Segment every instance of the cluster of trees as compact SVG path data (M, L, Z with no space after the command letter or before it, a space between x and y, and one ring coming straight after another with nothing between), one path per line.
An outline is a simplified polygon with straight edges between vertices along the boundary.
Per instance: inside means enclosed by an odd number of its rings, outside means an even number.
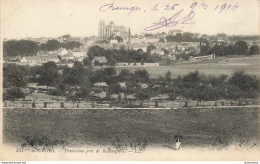
M109 49L107 50L101 47L96 45L97 46L92 46L89 50L87 54L88 56L89 57L84 60L85 65L90 62L90 60L94 59L94 57L99 56L105 56L107 60L107 64L110 65L114 65L118 62L125 62L129 63L142 62L156 62L160 61L160 57L155 55L150 54L151 50L155 48L154 46L148 46L148 52L144 52L142 49L134 50L118 49L120 50L114 49Z
M28 67L20 66L12 64L7 64L9 65L4 64L3 69L3 99L6 100L12 100L12 101L16 99L23 98L25 97L25 95L22 89L23 87L24 89L27 85L28 81L29 68Z
M255 45L254 45L249 48L248 44L244 41L236 41L234 45L233 44L225 45L216 45L210 49L208 53L211 54L213 53L217 55L216 56L236 55L254 55L259 54L259 46Z
M111 40L118 40L116 41L120 43L121 42L123 42L123 38L119 36L110 36L109 38L109 42Z
M160 93L167 93L170 99L174 100L177 96L181 96L187 99L195 100L199 101L204 100L211 100L228 99L251 98L258 98L259 94L259 80L254 76L247 75L244 71L238 71L234 72L232 76L229 79L227 75L222 75L218 77L202 75L197 70L196 72L192 72L184 76L180 76L176 79L170 80L170 73L168 72L163 79L163 77L159 78L161 82L160 89L159 88Z
M200 39L196 37L194 37L194 34L189 32L186 32L182 34L180 33L175 34L177 35L170 35L166 36L167 43L168 42L196 42L200 41Z
M249 51L249 55L259 55L260 53L260 47L256 45L254 45L250 47Z
M29 56L36 55L38 51L38 46L36 42L28 40L12 40L8 41L4 41L3 44L3 56L6 57L12 57L20 55L21 56Z
M253 35L251 36L234 36L230 37L232 41L247 40L251 40L258 41L259 39L259 35Z
M53 40L49 40L45 43L40 44L39 47L39 51L54 51L59 49L60 48L64 48L68 50L70 49L79 48L81 45L81 43L76 41L71 41L63 43L60 43L59 41L52 39Z
M62 47L68 49L72 49L80 47L81 43L74 41L72 41L64 43L60 43L59 41L55 40L48 40L46 44L44 43L40 44L36 42L28 40L12 40L8 41L4 41L3 44L3 53L4 57L12 57L20 55L21 56L32 56L36 55L38 51L53 51L58 49Z
M172 79L170 71L163 76L156 78L150 78L149 73L145 70L137 70L133 72L126 69L121 70L120 72L116 71L114 67L108 67L96 70L86 66L81 62L75 62L72 68L67 67L65 66L59 67L53 62L48 62L41 66L29 67L13 65L4 65L4 77L3 81L4 91L4 100L13 100L19 98L24 98L23 88L26 88L28 82L35 82L40 85L53 86L49 90L49 94L63 96L72 101L89 99L102 92L106 92L106 99L110 101L112 100L111 95L115 94L118 95L118 99L123 99L122 94L126 100L130 95L139 100L148 100L152 97L162 94L168 95L168 99L173 101L179 97L182 97L186 99L199 101L204 100L232 99L247 98L258 98L259 94L259 79L254 76L249 75L242 71L235 71L231 77L224 75L218 77L212 76L207 76L198 72L192 72L184 76L179 76L178 78ZM102 82L106 83L106 86L94 86L98 82Z

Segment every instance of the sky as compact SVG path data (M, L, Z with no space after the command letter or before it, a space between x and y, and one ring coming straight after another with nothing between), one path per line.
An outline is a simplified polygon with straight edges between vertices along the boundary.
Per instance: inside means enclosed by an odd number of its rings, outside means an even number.
M149 32L149 33L164 32L171 30L179 29L185 31L194 32L211 35L219 33L224 33L232 35L259 35L260 7L260 0L204 0L162 0L158 1L152 0L100 0L98 1L90 0L7 0L1 0L1 33L3 38L16 39L30 37L56 37L68 34L75 37L98 36L98 25L100 20L104 19L107 25L110 21L114 21L116 25L122 25L127 28L131 28L131 34L137 34L144 33L146 28L159 21L162 17L168 19L183 9L181 14L176 19L183 19L187 17L192 10L195 17L191 18L192 24L182 24L180 23L173 27L163 27ZM114 9L117 7L131 8L132 7L141 9L130 12L130 10L112 10L109 8L101 7L107 4L113 4ZM171 6L175 5L174 10L163 10L167 5ZM198 3L193 10L189 7L194 3ZM226 8L221 12L220 8L226 3ZM153 10L155 5L158 10ZM103 10L107 11L100 11L100 7Z

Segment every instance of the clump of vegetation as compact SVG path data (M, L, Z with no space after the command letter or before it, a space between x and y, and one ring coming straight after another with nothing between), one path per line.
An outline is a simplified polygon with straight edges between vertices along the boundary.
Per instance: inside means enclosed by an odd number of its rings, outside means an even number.
M38 44L38 43L33 41L27 40L16 40L4 41L3 46L3 55L6 57L13 57L18 55L25 56L33 56L37 54L37 52L42 51L52 51L57 50L62 47L68 50L70 49L79 48L81 45L81 43L76 41L71 41L64 43L60 43L59 41L52 39L53 40L48 40L47 43L43 43L39 45Z
M24 98L25 98L25 95L21 88L13 87L10 88L5 90L3 95L3 99L5 100L9 100L13 101L17 99Z
M120 138L115 138L115 139L111 141L113 147L114 147L118 150L123 151L127 151L131 152L140 153L145 150L148 144L148 140L146 135L144 138L138 138L134 141L126 141Z
M40 136L36 136L30 137L32 136L27 136L24 138L25 142L20 146L25 147L31 147L35 148L40 147L47 147L60 146L65 144L65 142L63 141L57 140L53 140L46 136L38 137Z
M25 97L23 93L27 88L27 83L29 82L47 86L48 93L51 95L60 96L65 96L68 100L73 102L80 101L87 101L95 98L96 101L102 101L102 97L96 96L105 91L106 99L110 103L117 102L122 105L127 104L125 107L144 107L143 102L148 101L153 97L159 96L161 94L166 95L168 100L173 101L180 97L187 100L203 101L224 100L253 99L257 99L259 96L259 79L255 76L246 74L245 71L236 71L229 77L226 75L214 76L204 75L197 71L188 74L183 76L179 76L174 79L171 76L171 72L168 72L163 76L156 78L151 78L150 74L145 69L141 70L136 70L132 72L126 69L124 69L119 72L113 67L107 67L95 70L90 67L89 63L76 61L72 67L58 67L55 62L47 62L41 66L31 67L23 67L5 63L3 71L4 100L13 100ZM139 105L135 103L131 104L127 103L130 100L137 100L141 101ZM93 49L89 52L96 53L94 48ZM102 86L95 85L102 82ZM116 101L115 95L118 97Z

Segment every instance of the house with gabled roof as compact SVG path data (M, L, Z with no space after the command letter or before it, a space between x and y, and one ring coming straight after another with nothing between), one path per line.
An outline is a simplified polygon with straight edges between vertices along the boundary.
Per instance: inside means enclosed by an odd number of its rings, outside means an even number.
M29 66L42 65L40 64L46 63L52 61L56 63L57 62L59 62L59 58L58 60L57 56L53 55L44 55L40 56L27 56L23 57L20 61L22 63L28 63Z
M100 57L96 57L95 56L94 61L98 61L100 63L106 64L107 62L107 61L106 57L102 56L98 56Z

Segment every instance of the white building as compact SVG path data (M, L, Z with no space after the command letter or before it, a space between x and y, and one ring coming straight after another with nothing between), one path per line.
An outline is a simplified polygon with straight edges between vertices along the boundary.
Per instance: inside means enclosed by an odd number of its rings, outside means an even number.
M24 57L19 61L22 63L28 63L30 67L31 66L40 65L44 63L46 63L52 61L56 63L57 62L59 62L59 58L58 60L57 56L50 55L46 55L44 56L32 56Z
M159 63L117 63L117 65L115 66L120 67L159 67Z
M153 37L146 37L145 39L145 43L158 43L159 42L159 38Z
M86 57L86 52L79 51L76 51L72 52L72 54L73 56L78 58L82 58Z
M115 39L111 40L110 41L111 44L115 44L119 42Z
M182 34L183 33L182 30L172 30L167 33L170 35L176 35L177 33L181 33Z
M63 50L62 48L59 54L60 55L62 56L68 54L68 49L67 51L64 47Z

